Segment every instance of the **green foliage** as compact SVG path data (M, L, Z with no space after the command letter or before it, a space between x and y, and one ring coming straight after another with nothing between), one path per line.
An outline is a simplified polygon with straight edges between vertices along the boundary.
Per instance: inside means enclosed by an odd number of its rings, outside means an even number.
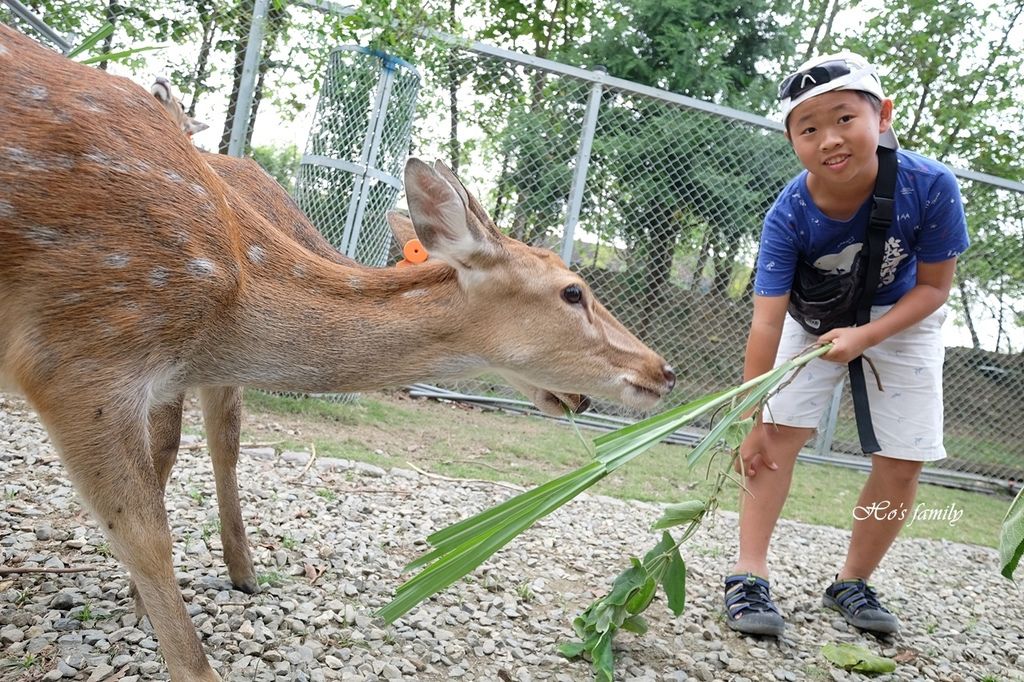
M298 167L301 155L296 145L292 144L282 147L277 147L269 145L252 147L250 151L252 158L265 170L290 194L294 192L295 174Z
M1024 488L1022 488L1008 509L1001 528L999 545L1001 573L1007 578L1011 580L1024 552Z
M595 679L611 682L614 678L614 657L611 648L616 632L621 629L640 635L645 634L648 628L641 614L652 602L660 584L665 592L669 606L675 616L681 614L685 604L685 564L672 535L665 530L659 543L647 553L642 561L634 557L630 558L631 566L616 577L608 594L594 602L573 621L574 630L582 641L561 644L558 651L568 658L575 658L589 652Z
M829 643L822 646L822 655L833 664L845 670L870 674L878 674L892 672L897 668L894 660L874 654L863 647L849 643Z
M115 52L105 51L99 54L88 57L79 57L87 52L93 51L99 42L110 38L114 31L114 25L108 22L87 37L67 54L68 58L75 59L84 65L110 61L123 61L134 55L151 51L164 49L166 46L144 46Z
M1018 151L1024 146L1024 135L1016 116L1024 80L1024 55L1012 35L1018 30L1024 3L1019 0L1003 3L966 3L955 0L907 0L897 3L887 3L842 44L868 56L881 69L888 94L896 99L895 127L904 145L943 160L1009 178L1024 179L1024 168Z
M704 396L681 406L594 439L594 458L578 469L514 497L496 506L435 533L426 539L436 548L406 566L406 571L427 567L397 589L395 599L378 611L378 615L391 623L419 603L470 573L501 548L540 519L567 503L608 475L634 459L686 424L725 405L733 405L729 412L691 454L688 460L692 466L702 459L746 413L750 412L793 370L828 351L832 345L825 345L735 388ZM596 654L605 657L605 638L610 653L611 635L605 630L594 643ZM695 530L704 514L700 514L691 523L680 542L685 541ZM717 493L708 501L707 509L714 509L717 503ZM720 473L716 490L720 490L728 474Z

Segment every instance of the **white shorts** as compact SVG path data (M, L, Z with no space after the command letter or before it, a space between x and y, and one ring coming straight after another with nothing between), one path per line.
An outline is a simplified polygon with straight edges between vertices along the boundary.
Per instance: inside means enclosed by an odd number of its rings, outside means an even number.
M932 461L944 458L942 377L944 350L941 328L948 312L945 305L924 320L868 349L864 353L875 365L884 390L879 392L870 365L863 363L873 426L881 451L877 454L893 458L918 461ZM835 386L848 375L847 365L816 358L805 366L791 383L769 400L763 416L765 422L796 427L815 428L830 405ZM776 366L796 356L818 338L808 333L787 314L776 360ZM871 313L872 321L885 313L893 306L874 306Z

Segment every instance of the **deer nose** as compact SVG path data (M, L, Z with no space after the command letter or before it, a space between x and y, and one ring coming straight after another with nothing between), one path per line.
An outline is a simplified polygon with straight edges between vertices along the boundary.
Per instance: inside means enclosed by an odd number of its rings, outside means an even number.
M664 378L668 388L668 391L671 391L674 387L676 383L676 375L671 366L665 364L662 369Z

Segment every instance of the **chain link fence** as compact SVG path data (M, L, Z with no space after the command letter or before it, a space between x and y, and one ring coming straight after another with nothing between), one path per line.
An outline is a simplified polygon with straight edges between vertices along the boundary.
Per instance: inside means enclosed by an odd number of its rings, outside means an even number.
M469 168L467 183L483 198L497 224L511 236L564 253L610 310L677 369L679 385L663 406L667 408L740 381L751 310L752 277L763 216L785 183L802 169L775 122L588 71L478 45L454 49L458 71L426 76L424 99L443 101L455 82L460 96L461 158ZM946 442L949 457L925 470L931 479L956 485L1011 484L1024 480L1023 441L1017 430L1024 412L1024 185L959 171L973 247L962 257L950 301L945 372ZM809 453L864 469L870 462L860 451L848 390L838 394ZM452 143L438 137L435 122L422 115L413 142L419 147L450 151ZM499 382L485 379L445 386L460 393L490 395L505 393ZM616 413L616 405L599 404L601 411Z
M335 248L363 263L379 267L385 265L391 252L392 240L385 213L393 207L401 189L401 172L408 153L419 75L414 67L391 56L362 48L340 47L331 52L311 129L296 181L296 201L313 223Z
M608 308L675 366L680 384L663 408L738 382L750 316L751 281L762 217L780 189L801 168L774 122L612 77L478 44L452 46L443 67L424 73L414 122L402 114L381 135L383 153L375 167L393 178L406 154L387 137L412 128L412 154L448 160L508 235L559 251L585 277ZM1018 426L1024 419L1024 185L960 171L973 247L962 258L950 300L945 381L947 459L925 469L935 479L955 471L959 484L980 480L1001 483L1024 480ZM28 4L70 45L111 19L116 27L107 47L113 52L168 41L174 48L132 56L115 68L147 86L154 75L168 75L185 94L186 108L224 115L222 142L227 142L256 1L182 0L161 3L53 0ZM248 129L274 121L261 97L294 110L309 85L322 93L316 122L324 131L341 131L351 115L363 121L372 115L369 95L359 102L341 93L357 79L344 65L355 53L332 52L339 16L300 3L263 2L267 7ZM323 167L308 162L299 170L297 197L337 247L377 265L388 237L384 225L348 219L359 179L327 180ZM863 467L848 397L837 401L815 447L828 458ZM336 144L332 134L312 132L305 159L323 154L355 159L363 149ZM393 184L382 177L371 178L362 213L377 214ZM446 387L482 395L502 394L509 389L486 379ZM49 44L55 43L0 4L0 18ZM336 80L319 82L330 63Z

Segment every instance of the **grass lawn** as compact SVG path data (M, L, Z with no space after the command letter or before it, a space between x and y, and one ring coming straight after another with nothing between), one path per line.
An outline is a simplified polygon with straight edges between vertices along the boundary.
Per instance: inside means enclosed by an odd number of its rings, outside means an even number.
M369 462L385 467L416 467L446 476L506 481L528 486L545 482L588 462L589 455L571 427L551 420L413 398L399 392L366 394L351 403L291 399L247 391L243 440L275 443L279 449L307 449L313 443L319 456L333 456ZM703 489L711 485L704 480L705 469L689 471L686 466L687 447L661 444L648 451L591 489L593 493L647 501L674 502L701 496ZM953 526L942 520L919 521L904 528L902 536L938 539L995 547L999 527L1010 501L1009 497L949 489L927 484L921 486L916 503L926 509L944 509L952 505L963 514ZM782 517L809 523L849 529L852 511L867 474L836 466L799 463ZM736 511L738 495L726 495L721 507ZM601 432L583 430L584 437L590 439Z

